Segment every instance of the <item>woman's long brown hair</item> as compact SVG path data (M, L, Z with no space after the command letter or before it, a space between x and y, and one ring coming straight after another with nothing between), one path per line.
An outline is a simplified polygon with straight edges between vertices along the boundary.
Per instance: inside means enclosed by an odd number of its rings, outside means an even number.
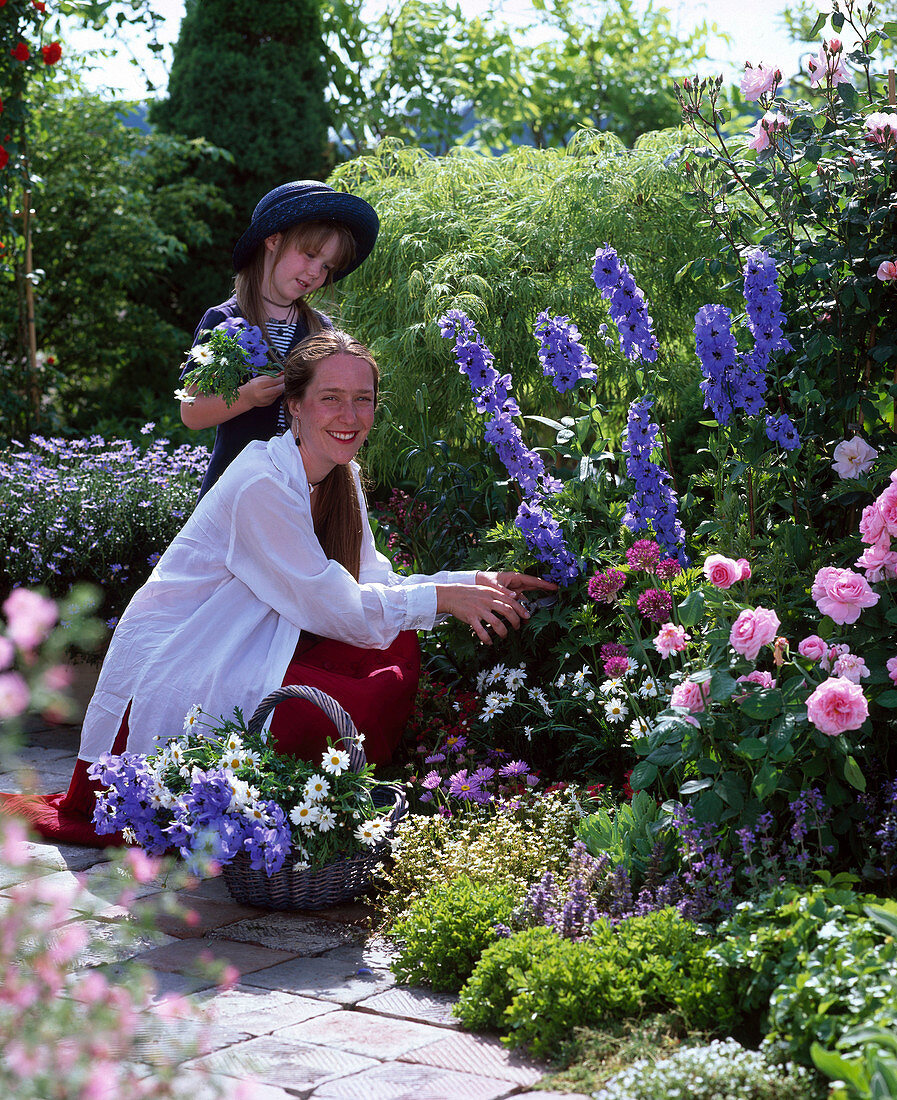
M357 581L359 577L363 526L366 520L362 513L351 466L338 464L315 488L313 514L314 530L326 557L341 563ZM292 400L302 400L320 362L334 355L347 354L361 359L371 367L376 404L379 385L379 369L369 349L340 330L324 329L305 338L289 353L284 366L284 404L287 408Z
M318 252L334 233L339 237L340 249L325 285L331 283L333 274L352 262L355 256L355 242L349 229L341 223L324 221L298 223L283 231L273 255L272 270L287 249L294 246L298 249ZM251 259L235 277L235 294L241 314L248 322L261 328L264 339L270 344L265 323L269 311L262 297L266 289L263 285L266 249L264 240L256 249ZM310 335L323 329L318 316L303 296L295 301L301 319Z

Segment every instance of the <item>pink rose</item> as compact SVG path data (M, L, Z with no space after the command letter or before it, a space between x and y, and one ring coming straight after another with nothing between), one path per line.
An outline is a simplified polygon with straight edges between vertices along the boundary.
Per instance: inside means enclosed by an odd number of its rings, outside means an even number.
M709 681L698 683L691 680L686 680L674 688L671 694L670 705L674 707L682 707L693 713L703 712L708 699L710 690Z
M832 671L832 676L845 678L855 683L860 683L861 679L869 676L870 672L865 663L864 659L854 654L848 652L839 656L835 662Z
M764 689L773 689L776 685L776 680L770 672L763 670L754 670L751 673L738 677L736 682L743 683L741 682L755 684ZM743 693L733 696L734 701L739 702L748 697L748 693Z
M843 644L835 644L829 647L825 657L821 660L820 664L823 670L830 673L834 665L842 655L849 653L849 645Z
M682 652L691 638L684 628L671 622L667 622L661 628L654 641L655 647L663 659L669 658L673 652Z
M876 278L884 282L888 282L897 279L897 264L892 261L883 261L876 270ZM866 136L872 140L884 142L883 134L875 138L871 133ZM889 136L895 136L889 130Z
M745 581L749 579L752 575L751 567L747 559L740 558L737 559L737 563L741 570L740 580Z
M866 571L867 580L871 583L875 583L885 579L891 579L897 577L897 552L889 550L883 542L868 547L860 558L855 562L856 566Z
M747 609L738 616L730 631L730 644L735 651L751 660L755 660L763 646L774 642L780 625L780 620L775 612L761 607Z
M770 135L774 135L776 131L785 131L790 125L790 119L785 115L779 112L767 111L755 125L749 129L749 133L753 135L753 140L748 143L748 147L760 151L769 147L771 140Z
M821 614L827 615L836 623L840 625L856 622L862 610L875 605L880 599L879 594L873 592L865 578L851 570L832 567L824 567L817 572L813 583L811 594Z
M832 467L841 479L855 479L870 469L878 452L859 436L855 435L851 440L844 440L835 447L833 454L834 461Z
M879 496L875 502L882 520L890 536L897 537L897 484L891 483Z
M27 709L30 699L30 693L24 678L17 672L0 673L0 720L18 717Z
M817 635L810 635L802 640L798 646L798 651L800 655L806 657L814 662L820 661L827 656L828 647L825 641Z
M782 78L781 71L770 67L762 62L753 67L748 61L740 84L740 88L745 99L750 102L756 101L763 95L773 91Z
M727 589L741 579L741 566L733 559L717 554L707 556L703 568L703 572L706 579L717 588Z
M844 678L831 678L820 684L807 700L807 713L809 721L824 734L835 736L845 731L859 729L868 717L868 705L860 686Z
M33 649L45 640L58 618L56 606L54 602L28 589L15 588L2 605L8 624L7 635L9 639L22 649Z
M887 526L876 501L863 509L859 526L862 542L872 545L890 541Z
M833 39L831 43L836 43L838 48L827 54L824 47L820 48L819 53L810 58L807 63L807 70L810 77L811 86L815 86L823 81L827 80L833 86L842 83L851 83L850 76L841 61L839 56L841 45L837 39Z
M897 685L897 655L896 657L891 658L886 662L886 666L890 679Z

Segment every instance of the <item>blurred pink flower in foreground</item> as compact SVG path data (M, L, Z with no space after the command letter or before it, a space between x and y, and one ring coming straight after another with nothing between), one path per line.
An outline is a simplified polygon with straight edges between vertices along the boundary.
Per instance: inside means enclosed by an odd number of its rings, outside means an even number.
M58 619L58 612L54 602L29 589L15 588L2 605L8 624L6 633L8 638L22 649L33 649L43 642Z

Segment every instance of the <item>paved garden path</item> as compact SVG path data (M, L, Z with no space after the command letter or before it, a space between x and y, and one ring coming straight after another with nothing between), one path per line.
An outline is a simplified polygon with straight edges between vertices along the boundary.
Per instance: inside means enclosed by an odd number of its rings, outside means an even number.
M233 903L221 879L208 879L178 896L197 916L195 924L171 917L159 918L154 939L140 938L126 951L156 972L159 996L182 992L210 1006L213 1019L205 1053L187 1065L224 1076L257 1082L256 1100L286 1100L289 1096L325 1100L500 1100L507 1097L547 1100L560 1094L532 1090L546 1067L508 1051L497 1040L461 1031L450 1011L453 998L398 985L389 971L390 945L370 935L368 907L356 904L312 912L272 912ZM66 789L79 743L76 728L55 727L32 730L21 756L37 775L43 792ZM63 888L79 874L88 885L107 858L101 850L37 842L32 867ZM110 923L128 918L128 911L111 905L107 895L88 893L92 939L81 965L110 964L101 947L110 936ZM235 965L241 977L234 987L224 992L196 973L200 955ZM0 908L14 899L17 882L0 879ZM147 884L133 906L150 905L161 884ZM0 791L18 790L18 776L0 772ZM197 1073L192 1100L205 1100L204 1076Z

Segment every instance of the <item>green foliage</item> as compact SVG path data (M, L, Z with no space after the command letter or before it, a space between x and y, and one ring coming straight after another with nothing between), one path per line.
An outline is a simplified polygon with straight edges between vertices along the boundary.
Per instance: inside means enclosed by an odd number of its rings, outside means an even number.
M177 382L177 365L187 341L185 334L160 319L173 265L206 231L204 219L215 203L214 192L191 177L196 164L211 153L203 142L191 143L124 125L119 105L74 90L35 103L33 169L41 181L34 196L33 249L35 268L35 316L38 350L38 377L13 370L0 401L4 413L2 435L22 437L30 431L57 432L97 431L98 422L111 418L135 431L148 419L154 402L164 394L166 409L177 410L171 394ZM0 361L14 363L15 300L5 296L0 304L0 333Z
M166 132L194 139L203 138L230 152L228 160L206 165L200 179L219 188L232 210L210 221L211 239L207 246L192 248L175 275L177 303L174 319L181 327L191 330L206 308L228 296L232 247L260 198L274 186L296 178L322 178L326 173L326 117L319 0L256 0L250 5L233 0L187 0L169 76L168 98L153 103L150 120Z
M515 891L510 884L484 885L475 883L465 874L451 881L435 886L423 897L414 902L405 918L396 923L391 932L401 943L401 949L391 967L400 981L413 984L428 982L436 990L457 992L470 975L485 948L496 939L494 924L509 920L516 900Z
M762 1012L767 1044L809 1065L811 1043L830 1045L847 1029L861 1025L892 1026L896 1023L893 977L897 956L897 942L866 918L865 905L878 899L857 893L835 881L807 892L784 886L754 901L742 903L719 929L720 941L709 956L728 968L744 1012Z
M479 417L473 412L468 384L451 362L451 347L441 336L435 320L450 308L461 308L479 323L502 371L513 369L515 393L524 413L553 414L559 398L541 372L532 330L539 311L575 316L598 370L596 402L611 404L617 412L603 428L603 437L617 437L624 404L636 384L621 367L620 356L593 337L608 313L589 275L595 248L606 240L626 241L626 256L650 297L661 349L658 377L672 380L667 407L693 406L687 392L694 379L692 317L703 300L701 286L673 279L682 258L701 254L710 243L681 205L682 182L678 172L665 166L665 158L682 138L673 133L647 135L629 152L612 135L582 132L564 151L517 148L497 158L461 149L442 159L387 141L374 153L338 167L330 182L365 197L379 213L382 229L376 250L360 269L342 283L342 322L373 349L382 368L382 399L392 414L368 445L373 476L388 481L400 467L398 456L417 423L415 395L426 383L431 419L463 465L482 454Z
M628 874L640 881L650 865L659 834L666 823L663 812L655 799L643 791L636 791L630 802L624 802L611 809L601 809L587 816L577 828L577 835L591 854L596 857L607 852L613 865L622 865ZM671 848L671 843L667 841L667 850Z
M462 874L478 885L509 885L518 892L539 881L547 869L559 874L567 867L569 849L575 838L575 827L581 816L581 811L568 793L556 791L514 810L497 811L475 808L452 817L412 815L399 824L393 844L393 861L382 873L386 887L379 900L388 921L406 916L414 901L421 898L437 883L450 883Z
M665 1100L673 1096L686 1100L718 1100L722 1097L736 1097L740 1100L812 1100L821 1096L821 1090L803 1067L773 1063L765 1053L746 1049L733 1040L711 1042L709 1046L689 1047L659 1060L641 1059L612 1078L604 1087L593 1094L594 1100Z
M595 922L591 941L577 942L564 939L545 926L524 930L487 948L463 989L455 1013L470 1028L496 1028L507 1032L506 1041L513 1045L528 1045L536 1056L548 1055L576 1026L594 1026L604 1020L639 1016L646 1012L676 1007L693 1027L723 1026L731 1016L732 990L726 987L722 970L707 963L707 938L670 908L610 925L606 920Z
M704 24L687 36L675 33L666 10L633 10L632 0L609 0L587 5L561 0L545 0L534 5L534 17L528 26L508 26L498 4L469 19L457 3L404 0L388 5L377 20L369 25L358 19L359 5L346 0L330 0L323 5L330 49L331 107L339 137L354 154L366 152L381 138L397 137L441 154L454 144L473 140L503 149L518 141L542 147L566 145L580 127L594 127L617 134L629 145L643 132L675 124L679 117L669 76L688 71L704 55Z

